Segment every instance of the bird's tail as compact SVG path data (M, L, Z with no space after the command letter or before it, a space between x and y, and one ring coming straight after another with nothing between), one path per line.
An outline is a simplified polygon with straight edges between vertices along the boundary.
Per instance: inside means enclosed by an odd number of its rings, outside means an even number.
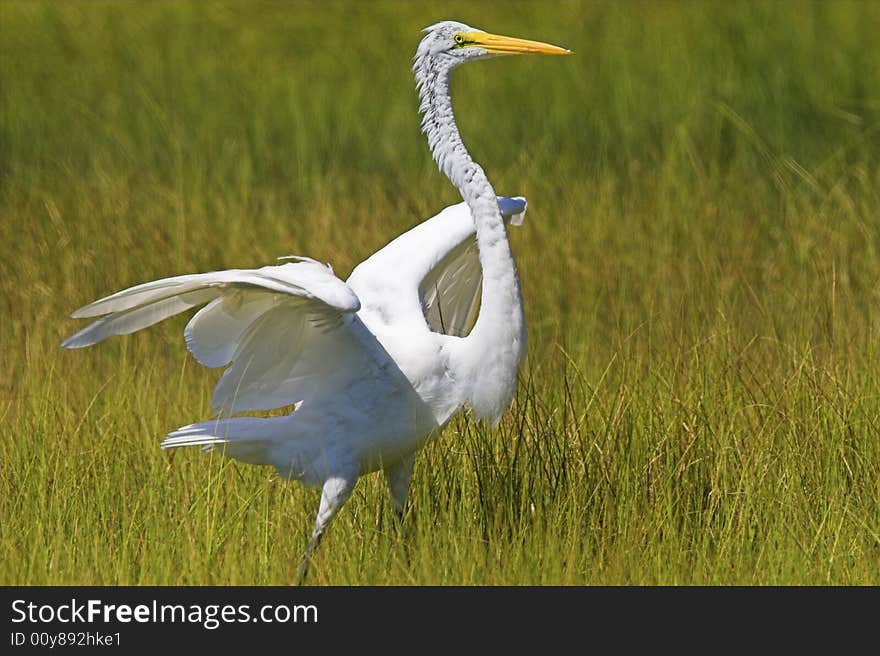
M220 449L226 455L250 464L269 464L273 460L271 451L284 421L288 417L261 418L257 417L239 417L215 419L184 426L168 434L160 445L163 450L189 446L200 446L205 450Z

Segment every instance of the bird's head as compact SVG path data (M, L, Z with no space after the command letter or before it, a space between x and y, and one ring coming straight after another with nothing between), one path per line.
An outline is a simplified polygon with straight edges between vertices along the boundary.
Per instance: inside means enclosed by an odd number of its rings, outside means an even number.
M492 34L455 21L443 21L425 29L426 34L420 42L415 59L444 57L454 65L468 61L503 55L524 54L547 54L556 55L571 54L570 50L546 43Z

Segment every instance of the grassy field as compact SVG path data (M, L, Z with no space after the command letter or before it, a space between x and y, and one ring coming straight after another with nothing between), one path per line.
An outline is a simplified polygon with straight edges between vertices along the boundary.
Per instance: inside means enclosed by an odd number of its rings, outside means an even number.
M279 480L270 471L191 451L166 454L157 445L168 430L210 416L209 393L220 371L201 369L185 351L182 317L86 351L63 352L58 343L82 325L66 316L88 301L133 284L179 273L263 265L292 252L331 262L340 275L399 233L460 198L434 166L420 133L410 63L423 26L451 17L489 30L559 43L577 51L569 58L513 58L468 65L453 80L456 109L465 139L501 194L528 196L530 213L512 236L526 299L530 349L515 404L495 431L461 416L417 460L410 515L398 535L380 477L366 477L330 529L312 565L311 584L880 584L880 39L880 2L342 3L0 2L0 20L0 584L280 584L290 582L311 529L319 492Z

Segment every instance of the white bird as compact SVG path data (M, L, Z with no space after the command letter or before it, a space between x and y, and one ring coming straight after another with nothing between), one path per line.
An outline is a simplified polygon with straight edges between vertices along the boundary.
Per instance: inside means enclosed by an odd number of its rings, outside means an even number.
M497 421L514 396L518 365L525 352L526 334L520 285L504 222L519 223L526 209L525 198L498 198L483 170L467 153L453 116L449 85L451 71L461 63L501 55L526 53L567 54L571 51L548 44L492 34L449 20L427 28L417 50L413 67L421 103L422 128L438 166L465 199L398 237L355 268L345 283L334 275L331 267L303 257L282 265L177 276L143 284L118 292L75 311L73 318L101 317L62 343L67 349L89 346L114 335L132 333L181 312L203 305L185 327L186 347L199 362L212 368L229 365L212 393L216 418L185 426L169 434L160 445L165 449L185 446L220 447L225 455L247 463L273 465L282 476L324 488L301 572L332 518L351 494L360 475L381 469L386 476L393 507L399 516L403 511L417 450L437 436L450 419L466 405L477 417ZM270 418L229 416L241 412L273 409L293 405L290 415Z

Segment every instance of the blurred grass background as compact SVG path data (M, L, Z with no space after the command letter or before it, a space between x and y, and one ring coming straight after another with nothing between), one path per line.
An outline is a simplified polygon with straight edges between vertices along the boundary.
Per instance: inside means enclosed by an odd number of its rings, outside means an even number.
M319 493L273 479L272 472L193 452L162 453L157 442L169 429L210 416L209 392L219 372L201 369L185 352L180 318L88 351L64 352L57 345L80 326L66 315L88 301L133 284L179 273L263 265L292 252L332 262L339 276L402 231L460 198L434 166L419 131L410 62L422 28L443 18L571 47L571 58L510 58L465 66L454 78L455 111L465 139L501 194L529 197L527 223L511 233L526 296L530 354L515 404L494 432L461 417L418 459L408 523L396 534L380 478L365 478L332 527L314 562L310 582L334 584L554 583L559 584L880 584L880 312L880 2L271 2L0 2L0 10L0 582L7 584L260 584L289 582L310 532Z

